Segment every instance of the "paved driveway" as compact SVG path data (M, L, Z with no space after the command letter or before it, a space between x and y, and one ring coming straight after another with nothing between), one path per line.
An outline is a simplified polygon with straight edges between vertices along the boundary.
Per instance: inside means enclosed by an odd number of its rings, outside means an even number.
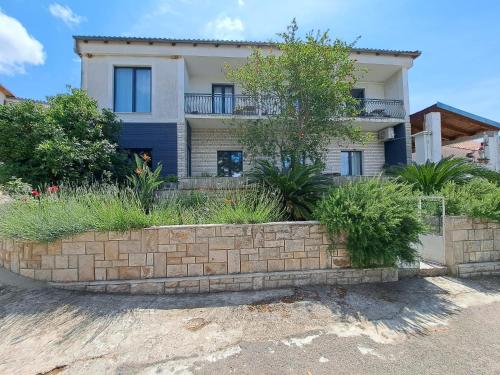
M289 289L250 293L225 293L201 296L159 296L97 295L42 288L40 284L24 281L2 269L0 276L0 374L211 374L436 374L500 374L500 278L466 281L448 278L407 279L399 282L345 287L316 287L293 290Z

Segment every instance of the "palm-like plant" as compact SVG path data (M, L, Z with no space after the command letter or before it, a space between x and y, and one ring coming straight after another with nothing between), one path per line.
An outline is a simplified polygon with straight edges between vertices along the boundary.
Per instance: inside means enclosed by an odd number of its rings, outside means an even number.
M142 207L146 213L150 213L151 210L155 201L155 194L157 189L163 182L160 176L162 168L161 163L152 171L147 164L151 157L145 155L141 157L134 153L136 167L135 172L132 176L127 176L131 186L140 202Z
M465 183L475 176L481 176L485 175L485 168L479 165L473 163L467 159L463 158L456 158L451 156L442 159L437 163L428 161L421 165L413 164L402 167L396 169L395 172L399 180L413 185L414 189L421 191L424 195L430 195L439 191L443 188L446 183L453 182L460 185Z
M280 194L283 208L290 218L297 220L310 218L316 202L320 197L328 188L328 179L320 174L322 167L317 165L306 165L296 164L292 167L285 169L281 169L277 167L272 163L268 161L258 161L256 166L249 174L249 179L250 183L257 183Z

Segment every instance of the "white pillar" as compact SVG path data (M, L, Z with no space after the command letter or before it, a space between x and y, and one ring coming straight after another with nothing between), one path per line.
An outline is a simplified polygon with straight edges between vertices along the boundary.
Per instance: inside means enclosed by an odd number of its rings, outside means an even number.
M488 160L486 167L495 171L500 171L500 137L499 132L488 132L484 138L485 152L485 156Z
M426 114L424 118L424 131L415 135L416 159L416 164L423 164L428 161L435 162L439 162L442 156L441 151L441 114L438 112L432 112Z

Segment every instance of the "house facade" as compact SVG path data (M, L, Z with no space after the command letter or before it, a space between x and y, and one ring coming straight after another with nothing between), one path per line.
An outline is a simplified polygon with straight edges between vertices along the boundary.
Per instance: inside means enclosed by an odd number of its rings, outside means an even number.
M238 177L248 171L251 165L236 137L231 125L240 120L256 119L267 114L262 112L275 110L272 105L258 109L249 97L242 95L241 88L226 79L224 66L244 64L253 48L262 48L265 53L280 53L268 43L227 41L110 37L75 36L75 51L81 58L81 87L97 100L100 107L112 109L123 122L119 146L132 152L150 154L154 164L161 162L165 174L177 174L180 178L218 176L223 177ZM405 163L411 159L411 148L408 89L408 71L420 53L416 51L397 51L362 49L354 49L351 56L362 70L353 94L360 102L361 114L354 121L362 130L373 134L372 141L362 145L334 142L328 149L325 173L343 175L378 175L385 165Z

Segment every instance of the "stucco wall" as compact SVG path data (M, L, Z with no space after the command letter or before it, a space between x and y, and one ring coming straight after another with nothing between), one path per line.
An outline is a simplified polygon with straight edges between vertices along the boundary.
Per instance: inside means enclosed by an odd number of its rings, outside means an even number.
M113 109L114 67L119 66L151 67L152 79L151 113L116 113L125 122L154 122L158 123L173 122L177 123L180 119L178 107L183 107L183 97L179 98L180 86L182 82L182 96L184 90L183 81L179 80L179 69L184 76L183 69L184 65L183 60L166 57L143 56L139 57L123 56L94 56L90 58L85 56L81 59L83 65L82 88L87 90L90 96L96 99L101 107Z
M155 278L239 274L286 271L345 268L350 266L350 260L343 243L339 241L332 253L327 252L330 242L324 227L315 222L292 222L248 225L216 225L170 226L122 232L89 232L51 243L37 243L2 240L0 252L0 265L12 271L34 279L58 282L117 280L135 280Z

